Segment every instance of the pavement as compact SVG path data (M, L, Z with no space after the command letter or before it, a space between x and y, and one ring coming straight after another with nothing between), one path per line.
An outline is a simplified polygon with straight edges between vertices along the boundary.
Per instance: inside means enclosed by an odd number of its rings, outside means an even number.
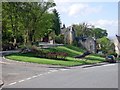
M32 87L36 88L53 87L51 88L58 87L81 87L85 88L87 84L89 86L87 87L96 88L101 88L99 87L106 88L110 87L112 88L117 87L117 68L116 64L118 63L111 64L107 63L101 63L89 65L85 65L72 67L65 67L49 65L37 64L33 63L21 62L2 58L2 70L5 71L1 74L3 75L2 79L4 80L4 84L2 87L2 88L19 87L19 89L22 85L25 88L32 88ZM103 83L101 82L105 82L106 84ZM113 80L114 77L114 82Z
M0 51L0 55L4 56L5 55L9 54L16 53L20 52L20 50L10 50L8 51Z
M88 85L88 87L90 83L92 85L90 87L94 87L93 85L96 85L98 89L98 87L117 87L117 80L116 67L114 67L114 65L106 63L101 63L89 65L78 66L74 67L65 67L49 65L45 65L32 63L22 62L10 60L6 59L2 57L2 62L1 60L0 64L2 64L2 69L4 72L2 73L4 82L4 86L2 87L18 87L22 86L27 87L40 87L40 88L47 87L55 87L54 83L55 84L57 84L56 87L67 87L71 86L76 87L86 87L85 83L89 84ZM108 86L104 86L104 84L102 84L102 80L103 81L109 84L106 85ZM1 87L3 83L1 79L0 82ZM113 82L111 78L115 78L115 81ZM15 51L12 51L8 53L12 53ZM5 52L1 54L5 54L7 52ZM69 81L73 81L70 83L68 83ZM36 83L40 85L36 86ZM98 85L100 82L101 86ZM96 69L91 69L95 67ZM98 80L96 79L99 77L100 77ZM47 82L49 81L54 81L52 82ZM110 65L111 66L106 66L106 65ZM62 71L66 71L67 72L62 72ZM43 86L46 85L47 83L47 86ZM102 68L99 68L100 66ZM40 76L43 75L43 77ZM80 78L75 78L78 77ZM32 82L37 82L34 83ZM18 52L17 50L16 52ZM103 65L103 69L102 67ZM55 78L56 76L56 80ZM91 82L89 82L90 80ZM59 73L56 73L57 72ZM85 80L87 81L84 81ZM64 84L65 83L67 84ZM22 84L24 85L21 85ZM80 86L81 85L83 86ZM92 82L92 84L91 83Z
M46 72L45 72L35 75L29 77L14 81L15 82L9 83L10 84L4 86L4 88L118 88L118 63L113 63L115 64L110 64L99 66L90 67L84 68L77 66L79 67L70 68L66 69L62 69L50 70Z
M21 80L25 78L40 74L48 72L49 70L53 70L61 68L65 68L60 66L47 65L32 63L22 62L11 60L7 60L9 59L2 58L2 63L1 61L2 65L2 72L3 70L2 74L2 78L4 81L4 85L7 85L13 82Z

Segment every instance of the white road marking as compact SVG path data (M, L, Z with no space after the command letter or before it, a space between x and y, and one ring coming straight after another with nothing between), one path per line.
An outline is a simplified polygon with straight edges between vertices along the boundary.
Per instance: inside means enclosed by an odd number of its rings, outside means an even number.
M13 85L17 83L18 82L12 82L14 83L10 83L9 85Z
M50 70L50 72L57 72L59 70Z
M29 80L33 78L30 78L32 77L28 78L25 80Z
M47 72L47 74L48 74L52 72Z
M91 67L87 66L90 68L83 68L85 69L96 68L105 67L109 66L113 66L117 64L104 64L106 65L102 65L98 66L100 65L96 66L89 66Z
M36 78L38 76L32 76L32 78Z
M43 76L42 75L44 74L40 74L35 77Z
M108 64L106 65L102 65L105 66L112 66L117 64Z
M26 80L21 80L17 82L22 82Z
M50 71L42 74L39 74L25 79L24 79L17 82L10 83L9 85L14 85L14 84L23 82L37 77L44 75L49 74L53 72L61 71L70 70L68 69L62 69L58 70L48 70Z
M61 69L59 70L64 71L68 70L70 69Z

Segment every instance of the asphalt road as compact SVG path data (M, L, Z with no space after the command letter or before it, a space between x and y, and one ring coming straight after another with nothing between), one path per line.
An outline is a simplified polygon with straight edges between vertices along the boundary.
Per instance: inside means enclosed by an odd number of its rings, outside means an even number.
M41 70L45 71L43 69L43 68L36 67L34 68L32 67L31 69L33 70L29 71L30 70L28 66L26 67L21 68L21 67L17 65L16 67L20 68L23 73L26 71L24 70L29 70L26 72L30 73L31 71L32 73L31 75L28 75L24 78L18 79L13 82L10 83L5 85L4 88L118 88L118 65L117 63L115 64L108 64L99 66L89 67L81 66L69 68L44 68L47 71L39 73L41 72L39 71ZM15 75L17 74L20 75L15 68L13 67L12 66L10 67L17 71L14 71L16 72ZM3 66L4 70L10 66ZM36 74L33 74L34 72L33 73L34 70L36 71ZM5 77L7 78L7 76L2 76ZM10 72L12 72L12 70L11 70ZM37 69L37 72L36 70ZM38 69L39 68L39 70Z
M31 77L42 73L49 72L47 71L61 68L63 67L54 66L50 65L43 65L39 64L27 63L14 61L10 60L5 60L7 59L2 58L2 61L0 61L0 65L2 65L2 79L4 82L4 86L8 85L13 82L15 82L21 80L25 78Z

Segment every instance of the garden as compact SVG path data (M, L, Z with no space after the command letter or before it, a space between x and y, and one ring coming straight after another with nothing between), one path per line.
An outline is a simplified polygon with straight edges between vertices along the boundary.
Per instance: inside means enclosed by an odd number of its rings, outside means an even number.
M25 62L35 63L42 64L58 65L65 66L75 66L87 64L91 64L103 62L105 61L105 58L102 57L98 55L92 55L92 54L87 56L84 58L79 58L81 59L74 58L74 57L83 53L85 51L77 47L70 45L64 45L66 46L51 47L53 48L43 49L36 49L34 46L34 50L30 51L31 52L26 52L16 53L5 56L7 58L13 60ZM50 57L44 54L46 54L51 53L49 52L63 53L63 52L67 54L65 57L66 58L62 58L61 56L58 56L58 58Z

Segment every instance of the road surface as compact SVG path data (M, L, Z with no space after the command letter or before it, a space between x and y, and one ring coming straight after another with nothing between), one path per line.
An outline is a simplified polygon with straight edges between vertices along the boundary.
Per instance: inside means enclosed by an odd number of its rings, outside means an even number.
M23 78L17 79L10 83L10 82L5 85L4 84L4 88L118 88L118 63L114 64L109 64L98 66L89 67L85 66L80 66L69 68L55 68L49 69L47 67L45 72L40 72L40 70L41 70L45 71L42 69L39 68L41 67L36 67L34 68L30 71L29 67L24 68L26 67L21 68L21 71L23 71L24 74L24 70L29 70L26 72L31 73L33 73L30 75L27 74L27 76ZM36 72L32 72L36 69L37 69L36 74L33 74ZM19 75L21 75L17 73L19 72L14 73ZM19 66L16 66L16 68L18 67L20 68ZM10 68L14 68L14 65L13 67ZM6 66L2 67L5 68L5 67ZM8 77L6 76L5 76L6 78ZM5 70L4 68L3 70Z
M10 60L5 60L7 59L2 58L2 61L0 61L0 65L2 65L2 80L4 81L4 85L7 85L13 82L18 81L22 79L36 75L47 72L50 70L53 70L54 68L58 69L56 68L63 68L61 67L49 65L36 64L32 63L19 62Z

